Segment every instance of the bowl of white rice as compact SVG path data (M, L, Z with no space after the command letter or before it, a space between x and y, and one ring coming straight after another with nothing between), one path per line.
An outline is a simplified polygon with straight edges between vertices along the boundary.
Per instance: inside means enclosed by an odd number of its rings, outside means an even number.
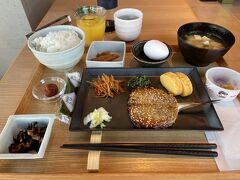
M79 28L74 26L68 25L56 25L58 26L53 26L45 28L36 32L28 38L28 46L31 50L34 55L39 61L42 64L46 66L51 69L59 71L63 71L65 72L70 70L79 63L84 52L85 40L85 35L83 31Z

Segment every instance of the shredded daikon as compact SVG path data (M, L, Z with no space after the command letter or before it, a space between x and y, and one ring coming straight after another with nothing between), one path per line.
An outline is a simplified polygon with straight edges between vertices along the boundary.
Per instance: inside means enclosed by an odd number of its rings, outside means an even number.
M101 108L96 109L92 112L87 115L84 119L83 121L85 126L86 125L90 122L90 124L89 128L94 128L98 126L99 126L102 128L106 127L105 123L104 125L104 121L109 122L111 121L112 117L108 115L108 113L103 107L99 107Z

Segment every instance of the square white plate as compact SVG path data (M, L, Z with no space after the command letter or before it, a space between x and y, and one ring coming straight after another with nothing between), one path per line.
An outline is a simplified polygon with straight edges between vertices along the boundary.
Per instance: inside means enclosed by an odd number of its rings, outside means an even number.
M90 46L86 57L86 66L89 67L124 67L125 59L126 43L122 41L93 41ZM114 53L118 53L120 55L119 59L112 61L92 61L91 59L96 57L97 53L106 52L106 51Z
M57 117L53 114L31 114L27 115L15 115L9 116L9 117L5 126L1 133L0 138L0 159L32 159L43 158L49 141L55 117ZM39 126L47 124L47 128L46 130L41 144L38 152L36 153L9 153L9 149L8 149L11 143L13 143L13 136L16 136L20 130L25 129L26 129L28 125L32 123L33 122L38 122Z

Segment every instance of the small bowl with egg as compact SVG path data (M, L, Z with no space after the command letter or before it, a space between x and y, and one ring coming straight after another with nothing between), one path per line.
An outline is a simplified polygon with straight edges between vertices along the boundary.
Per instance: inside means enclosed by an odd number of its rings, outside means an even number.
M32 90L32 93L33 97L44 102L50 103L51 102L55 102L61 99L61 98L64 94L64 92L66 88L66 81L63 79L59 77L47 77L43 79L36 83Z
M147 67L156 67L160 66L165 62L171 59L172 57L173 52L170 46L167 44L163 42L156 40L142 40L144 41L140 41L134 44L132 48L132 53L134 57L135 60L141 65Z
M79 28L74 26L68 25L58 25L54 26L51 26L40 30L36 32L28 38L28 46L34 55L39 61L42 64L48 67L48 68L63 72L66 72L70 70L79 63L84 52L85 40L85 35L83 31Z
M126 43L122 41L93 41L91 44L87 53L86 60L86 66L89 67L94 67L98 68L105 67L124 67L125 63L125 59Z
M216 67L208 69L205 75L206 79L206 86L209 94L212 99L217 99L225 101L231 101L235 99L238 95L240 92L240 73L231 69L223 67Z
M223 27L218 25L204 22L194 22L185 24L180 27L177 32L178 39L178 43L180 50L183 55L185 60L190 64L196 66L206 66L222 58L229 50L235 42L235 37L230 31Z

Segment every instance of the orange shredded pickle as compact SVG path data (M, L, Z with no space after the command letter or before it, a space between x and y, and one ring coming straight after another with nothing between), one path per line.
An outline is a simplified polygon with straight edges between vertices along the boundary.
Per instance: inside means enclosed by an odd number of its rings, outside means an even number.
M124 82L120 80L116 80L112 75L109 76L105 74L98 76L98 78L91 81L87 81L95 88L95 95L99 97L109 97L113 98L115 94L119 94L123 92L124 92L123 83Z

